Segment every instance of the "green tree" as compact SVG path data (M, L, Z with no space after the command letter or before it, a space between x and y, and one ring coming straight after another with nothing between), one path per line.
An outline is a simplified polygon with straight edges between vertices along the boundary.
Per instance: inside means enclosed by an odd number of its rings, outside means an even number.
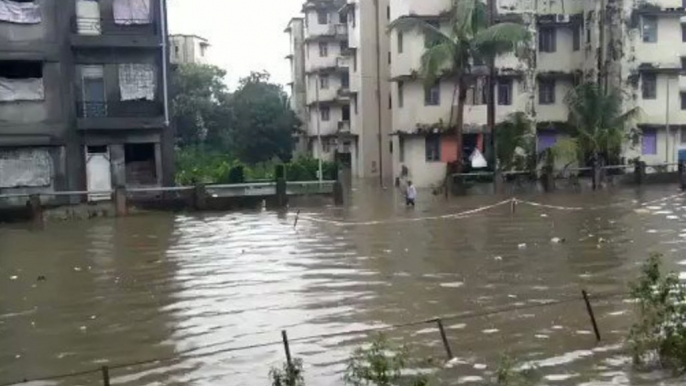
M631 124L640 112L639 107L624 111L622 91L615 89L611 89L604 92L598 84L588 82L580 85L570 91L564 100L569 108L569 119L572 141L565 141L562 146L567 147L567 154L575 147L578 159L582 164L592 160L607 162L617 157L621 152L622 145L634 135Z
M531 168L533 166L531 160L535 161L535 137L532 132L532 122L524 112L518 112L509 115L507 120L497 125L496 130L496 134L498 143L497 154L501 169L504 170L522 170ZM523 150L523 154L518 152Z
M290 108L287 95L279 84L269 83L270 77L267 72L254 72L249 76L241 79L239 86L232 98L234 117L234 127L235 131L234 142L238 157L243 161L251 164L268 161L276 157L283 161L290 160L292 152L292 134L299 128L300 123L294 112Z
M177 133L177 142L182 146L205 144L210 144L213 149L226 150L231 147L231 129L232 119L231 97L224 82L225 71L215 66L192 64L178 66L172 74L172 117Z
M465 104L469 87L474 80L473 67L475 62L490 60L501 54L513 51L530 40L530 33L523 25L512 23L499 23L489 26L487 5L481 0L452 0L453 4L449 13L450 19L447 31L437 27L423 19L414 17L404 17L393 22L389 28L403 31L418 30L424 33L429 44L421 58L420 75L423 79L426 87L431 87L441 78L447 77L454 80L457 97L457 110L455 119L454 132L457 138L457 168L461 169L463 148L462 143Z

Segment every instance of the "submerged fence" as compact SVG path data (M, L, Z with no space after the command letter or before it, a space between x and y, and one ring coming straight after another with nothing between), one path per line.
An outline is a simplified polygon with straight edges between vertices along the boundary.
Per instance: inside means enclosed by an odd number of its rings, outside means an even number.
M108 386L112 383L110 373L115 370L142 366L170 361L182 358L200 358L224 353L245 351L260 348L271 347L283 345L285 358L289 366L293 365L293 358L290 346L293 343L304 342L316 339L324 339L336 337L375 333L425 325L434 325L438 331L448 361L454 358L453 351L448 335L443 323L466 320L500 314L575 303L586 307L591 327L594 332L596 343L601 341L601 333L595 317L592 301L597 301L629 296L624 292L603 294L592 296L585 290L581 290L581 296L571 296L565 299L544 302L514 307L503 307L481 312L467 312L398 324L314 335L289 338L286 330L281 331L281 339L244 346L227 347L204 353L198 353L198 351L221 347L223 342L207 345L177 352L173 355L132 362L109 365L81 371L69 372L3 382L0 386L13 386L31 382L44 382L55 381L83 376L100 374L103 386Z

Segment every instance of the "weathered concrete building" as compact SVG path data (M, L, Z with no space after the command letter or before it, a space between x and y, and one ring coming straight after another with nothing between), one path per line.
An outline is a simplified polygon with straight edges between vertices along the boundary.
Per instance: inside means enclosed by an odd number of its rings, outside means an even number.
M202 37L196 35L176 34L169 35L170 47L170 62L173 64L207 64L210 45L209 41Z
M14 193L88 190L107 190L116 186L147 186L173 183L173 134L169 128L165 77L167 72L166 13L164 0L64 0L60 1L42 0L26 1L0 0L0 194Z
M686 68L686 12L682 0L592 0L570 1L540 0L497 0L497 9L500 17L518 21L528 26L533 38L528 50L518 56L512 54L499 57L496 62L498 77L496 89L497 121L503 121L511 112L524 111L535 122L538 152L550 147L564 137L562 128L566 125L569 112L564 99L573 86L582 80L596 80L627 91L624 104L626 111L637 106L642 112L636 124L642 135L638 144L627 143L624 154L625 159L638 157L650 164L678 161L680 152L686 149L686 79L682 73ZM397 177L405 170L418 186L438 185L445 176L447 162L455 161L456 143L454 136L444 132L456 104L454 82L444 78L433 89L426 89L417 75L425 46L423 33L392 31L391 36L391 77L395 84L393 88L393 108L394 158L394 173ZM486 82L482 77L470 88L465 113L465 150L467 154L477 147L487 153L490 136L486 128ZM409 16L425 18L448 30L446 12L451 5L451 0L391 0L391 20Z
M390 152L391 148L390 133L391 121L389 100L390 96L388 73L388 36L385 32L389 21L388 0L347 1L343 0L309 0L303 6L303 18L293 19L286 31L291 36L292 90L293 109L303 117L307 152L317 158L328 160L337 160L351 168L353 175L357 177L390 177L392 172Z

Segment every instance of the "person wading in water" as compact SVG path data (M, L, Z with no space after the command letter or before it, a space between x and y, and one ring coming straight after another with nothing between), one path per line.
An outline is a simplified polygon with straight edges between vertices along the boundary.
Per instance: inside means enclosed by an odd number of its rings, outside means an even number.
M417 192L416 189L413 184L412 181L408 181L407 189L406 194L406 205L409 206L415 207L415 201L417 196Z

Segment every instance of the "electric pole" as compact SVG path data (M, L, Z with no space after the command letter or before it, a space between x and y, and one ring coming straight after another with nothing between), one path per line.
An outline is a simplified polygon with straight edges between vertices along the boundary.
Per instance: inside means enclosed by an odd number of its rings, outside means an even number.
M499 177L500 177L497 152L496 125L496 104L495 97L496 77L495 56L489 58L488 68L489 72L487 85L488 89L487 108L487 129L491 134L491 141L493 156L494 180L497 192L500 185ZM488 16L488 22L489 26L495 25L496 8L495 0L487 0Z

